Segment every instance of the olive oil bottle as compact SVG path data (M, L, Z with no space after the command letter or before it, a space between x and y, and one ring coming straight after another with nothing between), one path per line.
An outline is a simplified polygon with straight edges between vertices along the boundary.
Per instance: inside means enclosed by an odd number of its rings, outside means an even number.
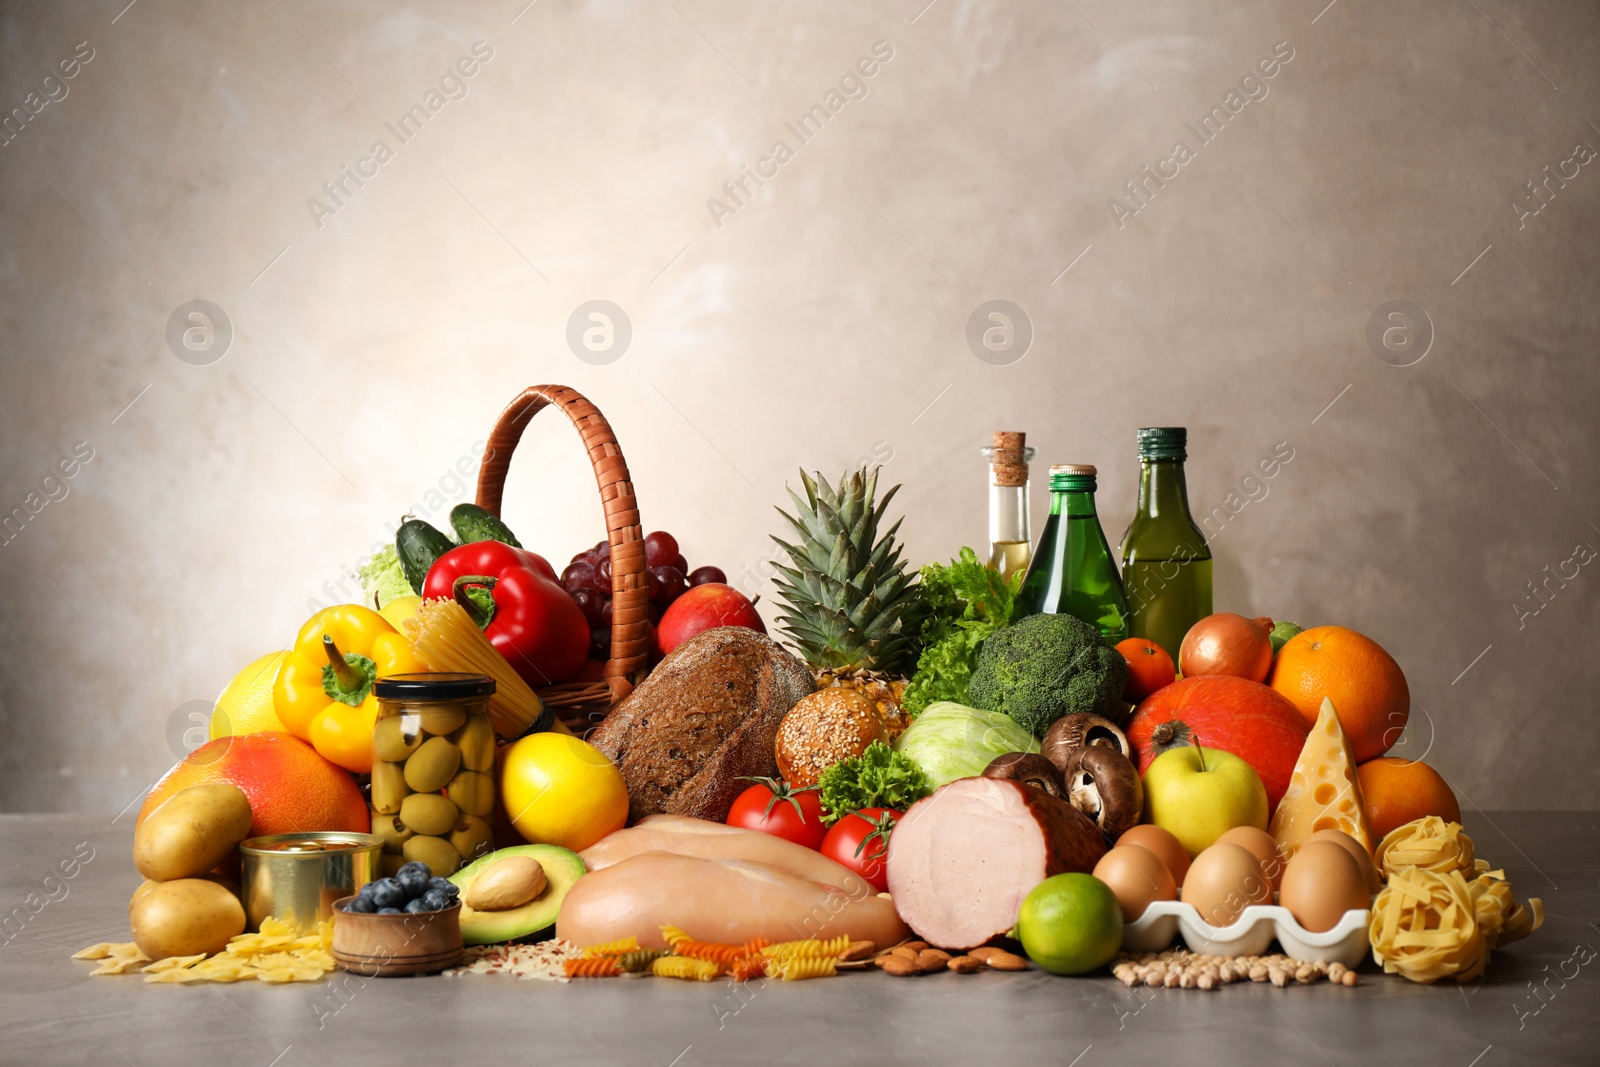
M1137 510L1121 542L1122 575L1132 613L1131 635L1153 641L1166 650L1177 665L1181 642L1191 625L1213 612L1212 555L1190 513L1184 469L1186 457L1186 429L1181 427L1152 427L1138 430L1138 445L1141 468Z
M1091 465L1052 465L1050 469L1051 510L1018 597L1018 616L1045 613L1067 613L1098 627L1105 641L1111 645L1129 636L1129 607L1122 582L1095 508L1096 468Z
M1036 453L1036 449L1025 446L1025 433L1017 431L994 431L992 445L981 450L990 467L988 540L990 548L988 566L1007 578L1026 569L1031 559L1030 486L1029 464Z

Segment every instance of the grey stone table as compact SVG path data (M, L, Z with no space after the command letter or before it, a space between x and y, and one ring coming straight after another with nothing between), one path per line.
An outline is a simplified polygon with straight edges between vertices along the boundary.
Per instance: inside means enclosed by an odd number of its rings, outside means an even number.
M801 983L706 984L650 980L555 983L486 976L327 981L318 984L148 985L131 976L90 978L91 964L67 958L88 943L127 940L126 900L139 879L130 860L132 816L0 815L0 900L4 929L0 958L0 1062L279 1067L307 1063L524 1065L570 1064L681 1067L707 1063L748 1064L1078 1065L1121 1064L1420 1064L1429 1067L1495 1067L1505 1063L1600 1063L1600 813L1500 813L1467 818L1480 855L1505 868L1520 897L1541 896L1548 912L1544 930L1494 956L1485 980L1420 987L1363 965L1359 987L1234 985L1216 992L1128 989L1109 977L1062 979L1038 972L896 979L875 972Z

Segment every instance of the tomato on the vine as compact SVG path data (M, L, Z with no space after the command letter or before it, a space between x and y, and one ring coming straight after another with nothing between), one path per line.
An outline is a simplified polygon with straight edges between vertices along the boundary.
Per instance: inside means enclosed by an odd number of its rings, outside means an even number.
M792 789L780 779L748 776L743 779L756 782L736 798L725 821L728 825L765 832L812 849L820 848L826 832L820 796L815 787Z
M886 857L890 832L903 813L892 809L865 808L844 816L828 831L821 844L820 853L858 873L881 893L887 889Z

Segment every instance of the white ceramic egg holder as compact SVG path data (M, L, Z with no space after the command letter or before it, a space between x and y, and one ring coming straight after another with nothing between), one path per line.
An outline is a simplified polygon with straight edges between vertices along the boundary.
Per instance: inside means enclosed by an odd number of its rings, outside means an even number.
M1203 921L1194 905L1179 901L1152 901L1140 918L1124 927L1123 952L1158 952L1168 948L1179 933L1192 953L1229 957L1263 955L1275 938L1289 957L1306 962L1340 963L1353 968L1366 956L1369 946L1368 924L1371 910L1365 909L1346 911L1331 929L1317 934L1304 929L1286 908L1278 905L1248 905L1234 923L1220 929Z

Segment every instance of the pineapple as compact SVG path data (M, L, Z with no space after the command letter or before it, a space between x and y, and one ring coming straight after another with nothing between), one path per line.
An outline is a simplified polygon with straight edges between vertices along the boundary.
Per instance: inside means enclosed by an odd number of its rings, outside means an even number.
M874 502L878 469L862 469L842 476L836 488L801 471L805 498L789 490L797 515L778 509L799 537L796 544L773 538L787 553L793 566L779 566L775 582L785 606L779 617L782 627L812 671L819 691L842 687L863 695L875 705L892 737L908 725L900 705L914 658L910 636L901 626L902 616L915 598L914 575L907 575L896 538L899 520L879 538L878 526L899 485Z

